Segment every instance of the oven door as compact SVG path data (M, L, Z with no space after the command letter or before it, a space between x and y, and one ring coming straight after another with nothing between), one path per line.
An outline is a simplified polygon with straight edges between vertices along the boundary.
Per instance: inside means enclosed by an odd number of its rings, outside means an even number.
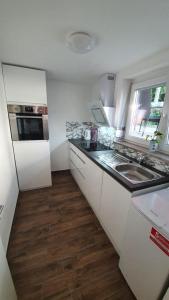
M10 116L10 121L12 137L12 140L26 141L27 140L41 140L48 139L48 126L47 117L34 115L30 116L26 115L19 115L21 114L15 115L13 113L13 117Z
M42 140L44 139L43 132L43 121L42 116L24 116L18 115L16 118L17 123L18 133L19 140Z

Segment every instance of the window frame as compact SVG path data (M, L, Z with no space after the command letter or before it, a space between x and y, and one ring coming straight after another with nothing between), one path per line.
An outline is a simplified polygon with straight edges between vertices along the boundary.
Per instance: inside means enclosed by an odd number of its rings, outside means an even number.
M126 125L125 138L128 141L139 145L148 148L148 143L149 142L144 139L137 137L131 135L130 132L131 121L132 113L132 108L134 101L134 97L135 91L139 89L151 87L164 83L166 84L167 89L164 101L163 111L165 110L168 117L169 119L169 104L167 100L168 98L169 100L169 81L167 77L168 76L162 76L157 78L144 81L132 84L131 89L129 104L128 109ZM167 130L167 125L165 128L164 126L163 117L161 117L158 129L164 133L165 134L166 134L168 129L168 135L169 133L169 127ZM169 152L169 143L168 145L163 142L160 145L159 150L163 152Z

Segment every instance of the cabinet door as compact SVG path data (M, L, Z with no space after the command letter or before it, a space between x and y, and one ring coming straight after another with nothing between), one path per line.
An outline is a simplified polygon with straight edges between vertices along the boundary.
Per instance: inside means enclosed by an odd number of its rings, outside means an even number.
M49 142L45 141L32 141L28 142L24 141L24 142L13 142L17 170L18 176L19 186L20 190L27 190L32 189L39 188L51 185L51 172L50 161Z
M47 104L46 83L46 76L45 71L27 68L22 67L18 67L7 65L3 65L3 72L5 89L7 102L9 103L36 104Z
M123 238L126 222L129 208L131 201L131 194L116 181L110 176L104 172L103 179L102 191L101 202L101 221L104 228L116 249L120 254L121 244Z
M86 158L86 166L85 170L86 184L86 197L91 206L98 217L100 216L100 202L101 194L102 182L103 172L101 168L99 167L93 162L90 159Z

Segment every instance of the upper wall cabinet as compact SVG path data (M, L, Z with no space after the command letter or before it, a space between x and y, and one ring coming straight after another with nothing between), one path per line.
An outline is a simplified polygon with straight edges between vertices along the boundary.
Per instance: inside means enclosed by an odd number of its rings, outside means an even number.
M7 103L13 103L34 104L47 104L46 81L46 76L45 71L33 69L22 67L13 66L4 64L3 66L3 70L4 82L6 94Z

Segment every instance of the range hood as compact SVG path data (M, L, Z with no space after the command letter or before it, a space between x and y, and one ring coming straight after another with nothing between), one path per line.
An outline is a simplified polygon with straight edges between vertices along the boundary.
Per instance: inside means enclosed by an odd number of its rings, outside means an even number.
M92 114L94 121L97 125L104 126L114 126L115 106L114 94L115 86L115 74L111 74L109 73L107 74L103 74L99 79L95 87L94 98L95 98L91 104L90 105L90 110Z

